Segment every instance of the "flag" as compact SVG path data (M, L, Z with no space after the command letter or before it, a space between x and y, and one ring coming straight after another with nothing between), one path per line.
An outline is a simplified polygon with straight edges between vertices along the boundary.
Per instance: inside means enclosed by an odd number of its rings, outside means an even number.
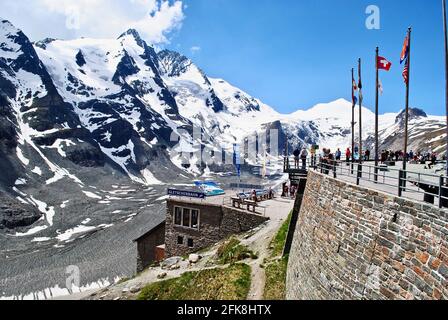
M408 85L409 83L409 70L407 62L406 61L406 65L405 66L402 74L404 79L405 84Z
M262 178L264 179L266 177L267 173L267 161L266 163L267 153L265 149L264 156L262 170Z
M353 88L352 93L352 100L353 104L357 105L357 96L356 98L355 93L358 89L357 83L356 82L353 76L352 79L352 84Z
M383 93L383 86L381 80L379 80L378 87L379 91L382 96Z
M407 35L404 42L402 51L401 55L400 64L401 64L408 58L409 54L409 36Z
M392 63L388 61L388 60L383 57L378 56L377 64L378 68L379 69L389 71L392 65Z
M352 80L353 84L353 88L355 92L358 90L358 87L356 82L355 79Z
M239 148L237 144L234 144L233 147L233 162L236 168L238 178L239 177L241 176L241 161L239 152Z

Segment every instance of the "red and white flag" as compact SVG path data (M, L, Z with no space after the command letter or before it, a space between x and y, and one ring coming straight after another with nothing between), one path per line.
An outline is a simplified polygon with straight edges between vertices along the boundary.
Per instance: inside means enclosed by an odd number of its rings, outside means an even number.
M389 71L392 65L393 64L386 59L384 57L378 56L378 60L377 63L378 69Z
M410 84L409 83L409 71L408 64L406 64L403 71L403 74L402 74L406 85Z

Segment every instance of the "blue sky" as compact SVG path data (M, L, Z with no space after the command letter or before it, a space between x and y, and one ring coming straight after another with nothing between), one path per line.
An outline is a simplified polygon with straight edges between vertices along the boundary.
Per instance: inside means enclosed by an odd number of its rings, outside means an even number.
M223 78L284 113L291 113L298 109L307 109L315 104L341 98L351 99L350 84L350 69L356 66L358 56L363 58L364 105L372 109L374 105L375 72L374 65L375 46L380 46L380 53L393 63L392 71L380 73L385 92L380 98L380 113L395 112L404 107L405 91L399 59L404 38L408 25L413 27L410 106L422 107L428 114L445 115L444 98L444 71L442 9L441 0L369 0L184 0L187 6L182 28L174 34L168 47L188 55L210 76ZM375 4L380 8L381 30L368 30L365 26L367 5ZM196 46L202 49L193 54L190 49Z
M399 59L406 31L409 25L413 27L410 106L423 108L429 114L441 115L445 114L443 36L441 0L95 0L32 0L26 1L0 0L2 10L0 17L9 19L33 40L38 40L48 37L71 39L83 36L114 38L132 26L137 28L144 38L160 47L167 47L181 52L190 57L211 77L220 77L239 87L283 113L290 113L300 109L306 109L318 103L331 101L340 98L351 99L350 85L351 81L350 69L356 67L358 56L363 59L364 104L372 109L374 105L375 73L374 51L376 46L380 46L381 54L394 63L390 72L380 72L385 94L380 99L380 113L400 111L404 107L405 91ZM381 30L368 30L365 26L367 5L379 6ZM201 49L193 52L193 46Z

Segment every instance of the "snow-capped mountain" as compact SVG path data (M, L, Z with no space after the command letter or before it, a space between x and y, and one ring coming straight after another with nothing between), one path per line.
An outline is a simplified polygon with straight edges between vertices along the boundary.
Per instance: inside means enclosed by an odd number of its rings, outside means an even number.
M5 20L0 20L0 168L4 174L0 175L0 196L9 204L0 208L0 226L9 228L29 225L45 216L47 226L51 226L57 211L56 207L71 197L90 195L98 188L105 188L111 179L124 180L147 186L175 181L181 176L191 178L205 171L224 169L212 165L194 154L206 148L211 149L210 158L215 157L215 153L254 136L272 138L269 133L273 128L278 131L278 151L281 155L287 140L290 146L316 144L334 149L349 147L351 137L351 103L342 99L288 115L282 115L266 104L221 79L210 78L188 58L176 52L165 50L157 52L140 37L137 31L130 29L116 39L81 39L66 41L49 38L32 44L24 33ZM444 118L427 116L419 111L411 116L411 141L413 149L430 148L438 152L443 151ZM385 147L399 147L404 126L398 114L381 115L381 139ZM364 140L371 145L374 114L368 109L363 107ZM54 198L63 185L66 194ZM358 107L354 118L358 120ZM265 141L258 141L259 148ZM183 158L186 154L194 157Z

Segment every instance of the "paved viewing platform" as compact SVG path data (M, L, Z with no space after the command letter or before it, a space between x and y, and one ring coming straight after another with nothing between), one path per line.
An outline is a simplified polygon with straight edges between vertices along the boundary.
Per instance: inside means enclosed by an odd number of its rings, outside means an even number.
M428 165L420 164L408 163L406 172L401 169L403 165L402 161L394 162L393 165L381 165L375 168L374 161L366 161L359 166L359 163L348 163L344 161L336 161L320 162L318 158L312 167L310 159L308 159L306 167L302 167L302 161L299 161L299 165L296 169L294 158L284 158L284 172L289 174L291 182L295 183L301 179L306 179L308 170L312 170L321 172L340 180L398 196L414 200L433 204L444 208L448 207L448 177L444 176L445 171L443 163L436 164L433 168L429 169Z

